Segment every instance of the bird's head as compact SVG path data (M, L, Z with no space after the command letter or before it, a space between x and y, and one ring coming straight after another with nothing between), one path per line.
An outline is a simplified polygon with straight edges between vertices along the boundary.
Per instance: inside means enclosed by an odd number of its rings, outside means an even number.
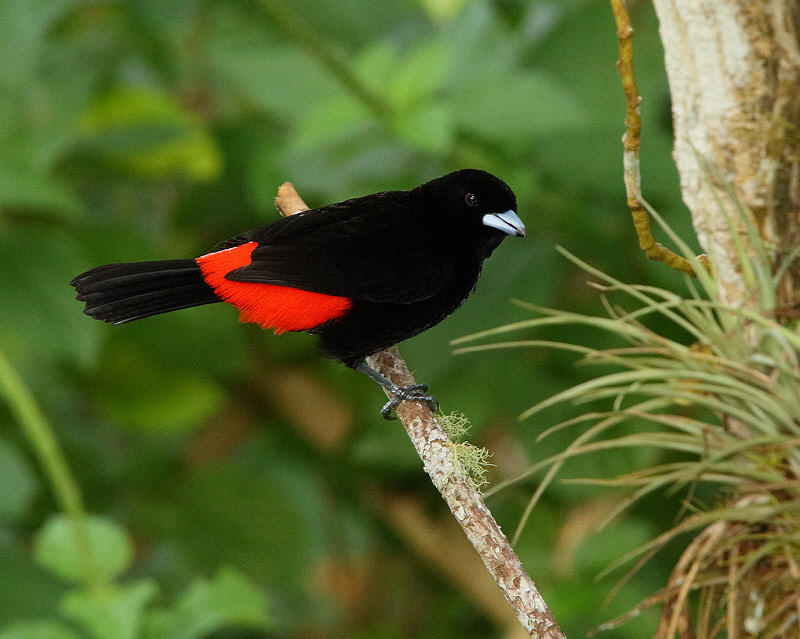
M434 216L444 227L450 237L458 237L476 246L484 258L507 236L526 237L526 228L516 212L516 199L512 190L504 181L485 171L474 169L463 169L433 180L416 188L424 193L426 202L431 204L428 214Z

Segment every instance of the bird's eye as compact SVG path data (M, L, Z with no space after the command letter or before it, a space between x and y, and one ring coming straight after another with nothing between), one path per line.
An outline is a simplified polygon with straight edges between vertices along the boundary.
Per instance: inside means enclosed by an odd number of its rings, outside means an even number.
M479 204L479 200L477 196L475 194L471 193L467 193L465 197L465 201L467 205L472 206L478 206Z

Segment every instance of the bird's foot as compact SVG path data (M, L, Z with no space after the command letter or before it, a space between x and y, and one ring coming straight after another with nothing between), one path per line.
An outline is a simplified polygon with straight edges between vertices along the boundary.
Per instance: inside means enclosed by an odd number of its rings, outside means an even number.
M390 413L398 406L401 401L414 401L425 402L429 409L434 412L439 409L439 403L435 397L426 394L427 388L427 384L417 384L405 387L397 387L392 397L382 408L380 412L385 419L393 420L398 418Z
M378 383L384 388L387 393L391 395L391 399L384 405L380 412L386 420L398 419L390 414L398 406L401 401L418 401L425 402L429 409L434 412L439 409L439 404L435 397L426 394L428 387L424 384L416 384L404 387L399 386L370 367L365 362L361 362L353 368L365 374Z

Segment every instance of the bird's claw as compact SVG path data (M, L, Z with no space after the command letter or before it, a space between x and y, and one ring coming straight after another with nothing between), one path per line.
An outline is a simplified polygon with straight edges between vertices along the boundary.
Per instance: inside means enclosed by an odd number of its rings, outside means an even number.
M392 397L382 408L380 412L385 419L390 420L398 419L390 413L398 406L401 401L421 401L425 402L429 409L434 412L440 407L438 401L435 397L426 394L428 386L424 384L417 384L409 386L397 388Z

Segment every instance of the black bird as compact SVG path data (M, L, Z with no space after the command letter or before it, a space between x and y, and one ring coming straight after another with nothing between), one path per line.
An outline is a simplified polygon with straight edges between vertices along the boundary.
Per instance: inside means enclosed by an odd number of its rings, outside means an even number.
M400 388L365 364L365 357L413 336L439 323L459 306L474 289L484 261L507 235L525 236L525 227L516 213L516 199L511 189L500 179L484 171L465 168L406 191L386 191L291 215L223 242L214 251L198 258L104 265L90 270L71 280L80 301L86 302L84 312L96 319L117 324L188 307L224 301L238 308L242 322L253 322L277 332L304 331L318 335L321 353L371 377L394 395L381 411L385 418L401 400L424 401L435 410L436 399L426 394L426 385Z

